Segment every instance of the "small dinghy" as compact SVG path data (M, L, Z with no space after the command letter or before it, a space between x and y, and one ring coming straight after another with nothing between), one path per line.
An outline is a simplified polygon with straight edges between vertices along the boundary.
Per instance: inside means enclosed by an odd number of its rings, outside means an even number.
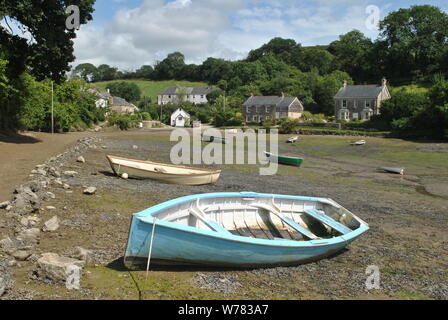
M379 169L386 172L391 173L397 174L404 175L405 168L389 167L380 167Z
M287 143L294 143L298 141L300 137L298 136L294 136L296 137L292 137L287 140Z
M365 145L366 143L366 141L364 140L361 140L351 143L351 145L358 146Z
M146 161L130 159L108 155L107 158L114 172L118 176L122 176L125 172L129 177L136 178L145 178L157 180L172 184L189 185L201 185L214 183L219 179L221 172L220 170L214 170L198 168L192 168L184 166L169 164L164 164Z
M244 193L216 193L187 196L157 205L133 216L130 229L124 260L126 267L130 269L143 269L151 264L162 265L197 265L221 267L262 267L295 265L317 260L331 255L343 249L369 229L367 224L331 199L243 192Z
M219 137L209 136L203 136L202 139L203 142L214 142L218 143L227 144L227 139Z
M275 155L271 153L265 152L266 157L271 161L275 161L280 164L290 165L295 166L301 166L302 162L303 164L304 159L296 157L283 156Z

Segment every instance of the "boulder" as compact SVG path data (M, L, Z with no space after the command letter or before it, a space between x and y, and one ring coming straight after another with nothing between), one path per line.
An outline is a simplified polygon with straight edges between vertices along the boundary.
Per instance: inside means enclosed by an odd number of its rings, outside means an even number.
M129 177L130 176L126 173L124 173L120 176L124 179L127 180Z
M23 231L19 233L17 237L21 239L32 239L36 240L39 238L40 234L40 229L36 228L32 228Z
M49 280L58 283L66 283L70 274L70 271L74 268L83 268L85 262L78 260L74 259L60 256L58 254L50 253L44 253L41 258L37 259L37 268L36 273L40 279L45 280Z
M11 203L10 201L7 201L0 203L0 209L6 209Z
M95 187L90 187L86 188L83 192L84 194L89 195L93 195L97 192L97 188Z
M77 162L81 163L85 163L86 161L84 157L82 156L81 156L77 158Z
M53 232L59 229L59 218L56 216L54 216L54 217L46 222L45 223L42 229L43 232Z
M28 251L24 250L17 250L12 252L9 254L17 260L20 261L25 261L30 257L32 253Z
M13 282L11 278L11 275L7 261L2 259L1 261L0 259L0 297L4 295L6 291L12 288Z
M89 266L92 265L93 261L93 252L90 250L85 249L81 247L76 247L75 250L73 257L85 263L85 266Z
M79 174L77 173L79 172L74 171L65 171L63 174L66 176L70 177L74 177Z

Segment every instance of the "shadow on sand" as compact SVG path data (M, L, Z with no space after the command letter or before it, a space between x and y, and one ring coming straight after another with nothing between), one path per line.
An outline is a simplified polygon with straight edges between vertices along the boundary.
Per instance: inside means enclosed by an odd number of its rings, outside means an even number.
M36 138L18 133L8 132L0 132L0 142L6 143L17 144L33 144L37 143L42 142L41 140Z

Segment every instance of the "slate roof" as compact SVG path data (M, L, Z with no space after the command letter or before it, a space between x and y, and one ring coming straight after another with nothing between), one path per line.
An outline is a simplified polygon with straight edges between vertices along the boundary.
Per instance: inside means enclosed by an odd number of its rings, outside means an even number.
M271 105L275 105L278 107L288 107L293 103L296 98L290 97L267 96L251 96L244 104L244 106L252 106Z
M336 94L335 98L375 98L376 100L383 90L384 87L380 85L348 85L348 86L344 88L344 87L340 89L340 91Z
M112 100L112 106L123 106L132 107L138 109L134 104L128 102L124 99L119 97L113 97Z
M158 95L176 95L180 92L179 91L183 89L187 95L206 95L215 90L218 90L215 88L184 88L174 87L170 87L165 90Z

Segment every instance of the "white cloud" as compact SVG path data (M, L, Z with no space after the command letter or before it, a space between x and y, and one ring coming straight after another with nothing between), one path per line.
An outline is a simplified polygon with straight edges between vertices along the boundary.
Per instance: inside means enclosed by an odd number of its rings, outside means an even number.
M185 55L188 63L200 63L209 56L231 59L240 59L245 57L249 51L259 47L274 37L291 38L304 45L326 44L335 39L340 35L356 28L373 38L377 36L376 32L369 31L365 27L367 5L373 1L361 0L319 0L315 1L277 0L173 0L169 2L162 0L145 0L138 8L122 9L111 18L109 23L103 26L89 25L82 27L75 44L76 63L89 62L96 64L105 63L125 69L135 69L144 64L154 64L156 60L163 60L169 52L180 51Z

